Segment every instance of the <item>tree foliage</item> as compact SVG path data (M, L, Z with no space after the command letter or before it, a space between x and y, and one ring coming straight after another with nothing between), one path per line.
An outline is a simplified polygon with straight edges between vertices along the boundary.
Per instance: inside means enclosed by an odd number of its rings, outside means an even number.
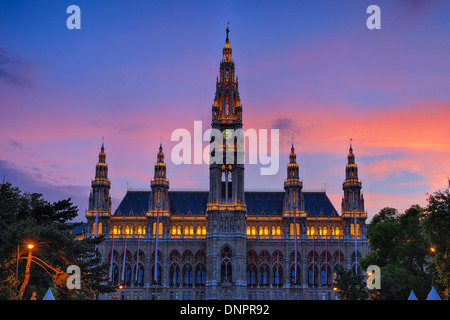
M334 285L337 290L338 295L340 300L363 300L367 299L368 295L368 291L366 288L366 283L364 280L364 276L355 274L353 270L349 269L345 269L341 266L339 264L336 268L337 277L334 281Z
M93 297L97 293L110 292L114 289L105 283L109 265L101 263L99 253L96 249L104 237L78 240L71 231L81 223L70 223L78 214L78 208L73 205L70 198L52 203L44 200L41 194L33 193L22 193L17 187L13 187L10 183L0 184L0 299L18 299L17 290L24 278L26 259L28 250L25 245L31 242L36 245L32 252L32 261L30 271L30 279L23 298L28 300L35 291L38 299L42 299L48 288L55 288L56 299L80 299ZM69 290L66 285L66 281L69 276L66 272L68 265L76 265L80 267L81 275L81 290ZM18 265L18 276L16 282L16 269Z
M425 209L425 216L423 220L423 224L426 237L430 244L434 249L434 253L432 253L432 259L430 265L433 275L434 284L437 291L440 296L449 299L450 271L450 259L449 255L450 245L450 196L448 188L446 191L438 191L428 197L428 204Z
M374 217L367 231L367 237L370 242L371 248L371 252L361 259L359 262L364 269L373 264L378 265L381 269L381 299L393 300L405 300L413 289L419 299L425 299L432 285L430 272L427 269L430 259L429 243L424 226L423 221L425 215L423 209L418 205L413 205L402 214L398 214L397 210L393 208L384 208Z

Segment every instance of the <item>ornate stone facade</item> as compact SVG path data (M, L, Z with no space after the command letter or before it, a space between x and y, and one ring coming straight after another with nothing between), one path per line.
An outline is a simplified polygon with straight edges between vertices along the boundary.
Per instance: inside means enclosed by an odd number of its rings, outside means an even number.
M162 144L158 150L153 179L148 190L128 190L115 212L111 214L110 187L107 172L106 156L102 145L86 216L88 223L86 235L105 234L106 239L100 248L102 258L111 264L110 275L112 283L125 285L118 292L119 298L132 299L335 299L335 294L331 287L337 265L355 269L356 260L369 250L366 238L364 202L352 145L349 151L343 190L342 211L340 216L324 191L303 191L294 146L292 146L283 190L277 191L244 191L244 165L235 160L242 155L239 147L234 148L233 160L209 164L210 185L207 191L170 191ZM242 107L239 96L237 77L227 32L212 111L212 127L223 133L224 144L229 137L226 130L242 129ZM115 295L100 295L100 299L112 299Z

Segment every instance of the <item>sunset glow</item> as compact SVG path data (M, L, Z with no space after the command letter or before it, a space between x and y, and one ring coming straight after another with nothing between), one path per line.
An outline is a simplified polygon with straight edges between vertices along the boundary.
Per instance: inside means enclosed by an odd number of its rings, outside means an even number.
M450 23L450 1L376 1L382 9L382 30L367 30L366 25L368 1L269 1L256 4L250 1L230 1L229 11L220 10L221 3L216 1L171 1L76 1L82 11L82 30L67 30L66 25L68 3L3 1L0 5L0 176L24 191L43 193L45 199L53 201L71 197L79 208L79 220L83 220L88 203L90 187L103 137L111 184L112 212L128 188L149 188L160 140L166 151L167 176L173 189L208 188L208 164L174 165L168 156L175 143L169 140L174 129L185 128L193 134L194 121L203 121L205 130L211 122L211 106L214 102L215 85L228 20L243 113L244 129L280 129L280 169L275 176L259 175L260 165L246 165L246 189L282 189L292 141L295 145L300 174L305 190L324 188L339 213L350 138L354 149L369 219L383 207L395 207L401 212L413 204L425 205L427 193L448 188L450 172Z

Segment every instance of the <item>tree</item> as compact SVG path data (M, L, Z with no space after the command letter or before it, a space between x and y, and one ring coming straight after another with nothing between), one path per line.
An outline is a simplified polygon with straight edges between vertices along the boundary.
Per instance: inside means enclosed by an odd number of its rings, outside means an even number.
M450 259L449 255L450 245L450 237L449 233L450 227L450 197L449 190L438 191L428 197L428 204L425 209L425 216L423 220L423 224L426 236L430 244L434 249L430 266L430 269L433 271L435 288L440 296L449 299L450 269Z
M4 260L0 262L0 299L18 299L16 287L22 281L26 259L22 259L22 253L25 243L32 241L35 245L32 254L32 263L30 269L31 276L25 291L24 298L29 298L32 292L36 292L38 297L43 296L49 287L56 287L56 298L62 299L79 298L92 298L96 293L113 292L113 287L106 284L107 280L108 265L100 262L100 254L95 248L103 241L103 237L91 238L77 241L71 231L81 223L70 223L77 215L78 211L77 207L73 205L70 198L52 203L45 201L39 193L22 193L17 187L13 187L10 183L0 184L0 249L0 257ZM68 265L76 265L80 267L82 283L80 290L69 290L66 285L66 280L69 275L66 272ZM18 248L19 249L18 272L19 276L16 282L16 265Z
M413 205L402 214L398 214L396 209L390 208L385 208L381 210L379 214L375 215L367 231L367 236L371 245L371 253L368 254L359 261L360 265L365 268L372 264L380 266L381 271L381 298L389 300L396 299L406 299L412 288L420 299L424 299L431 288L430 275L426 270L429 259L428 242L425 237L422 221L424 215L423 210L419 205Z
M336 272L337 276L333 284L336 289L340 300L363 300L367 299L368 295L368 291L366 287L366 283L364 280L365 276L355 274L353 270L350 269L346 270L342 266L338 265L336 268Z

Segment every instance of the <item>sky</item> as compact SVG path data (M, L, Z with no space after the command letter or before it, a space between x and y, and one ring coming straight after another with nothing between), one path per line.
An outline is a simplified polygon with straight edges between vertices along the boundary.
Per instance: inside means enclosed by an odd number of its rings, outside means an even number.
M171 189L208 189L208 164L173 164L170 153L178 141L170 141L174 130L183 128L194 134L194 121L202 121L203 131L209 127L217 77L228 21L243 113L244 129L279 129L279 169L275 175L260 175L261 163L245 165L245 189L283 189L292 140L295 146L304 190L325 189L339 213L349 145L351 139L362 183L366 209L370 218L384 207L393 207L402 212L413 204L426 205L427 194L447 188L450 169L450 1L440 0L326 0L154 1L48 1L2 0L0 4L0 176L24 191L42 193L46 200L55 201L71 197L80 210L78 220L83 220L103 136L111 184L112 207L113 213L128 188L149 188L159 144L163 144ZM379 5L381 12L381 29L369 30L366 25L368 5ZM66 23L68 18L67 7L74 4L81 8L81 29L68 30Z

